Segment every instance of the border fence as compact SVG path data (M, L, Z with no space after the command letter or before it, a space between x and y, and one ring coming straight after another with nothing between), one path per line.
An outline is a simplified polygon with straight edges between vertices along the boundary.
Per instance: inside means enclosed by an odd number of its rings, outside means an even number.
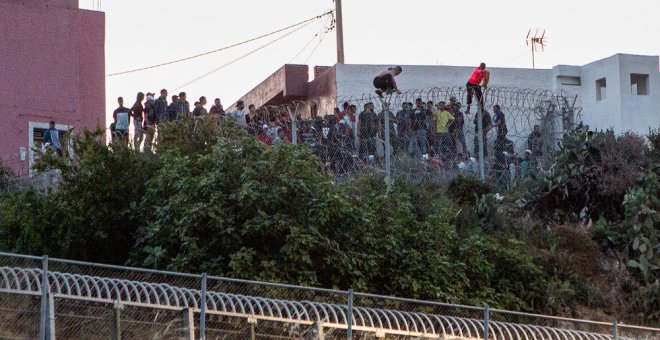
M201 275L160 271L6 253L0 253L0 339L273 339L564 339L660 339L660 328L623 325L616 321L600 322L491 309L487 305L476 307L399 298L348 291L315 288Z
M499 191L510 189L522 182L528 172L549 167L551 157L565 133L576 127L581 120L578 97L563 91L494 87L483 90L483 107L476 97L470 113L465 110L467 93L465 87L447 87L443 88L413 89L401 94L394 94L382 100L372 93L336 97L320 101L295 101L282 105L269 105L258 108L247 131L258 138L261 133L296 144L304 144L313 149L319 160L319 167L324 171L330 172L338 179L351 178L367 173L375 173L390 178L400 177L415 181L428 181L445 182L461 174L472 175L494 184ZM3 159L4 164L18 170L16 183L53 182L51 175L28 178L27 160ZM438 133L434 105L441 101L447 103L454 119L446 133ZM415 132L411 127L411 114L418 98L424 106L425 115L423 122ZM130 135L129 144L142 149L143 137ZM373 114L362 114L369 103L373 103ZM343 110L344 102L354 107L354 113ZM496 115L492 108L499 105L502 115ZM402 108L404 103L411 104L406 110ZM336 114L336 108L346 115ZM505 122L504 129L498 124Z
M369 172L381 174L387 177L402 177L413 180L446 181L460 174L469 174L488 180L502 190L510 189L520 183L527 171L546 168L550 165L549 158L556 149L564 134L574 128L581 119L577 96L561 91L497 87L484 89L482 107L476 97L469 113L466 107L467 92L463 86L441 88L415 89L381 99L372 93L337 97L332 100L294 102L290 104L260 108L260 118L253 128L256 135L262 126L275 131L279 128L285 130L294 143L306 144L316 152L321 166L340 178L354 176ZM454 118L443 133L438 132L438 122L434 115L438 102L444 102ZM411 112L416 109L417 101L421 101L426 116L418 128L411 128ZM355 106L347 115L343 105ZM289 116L286 121L278 121L281 116ZM499 108L499 114L492 111L496 104ZM373 109L373 114L363 113ZM372 103L372 109L366 108Z

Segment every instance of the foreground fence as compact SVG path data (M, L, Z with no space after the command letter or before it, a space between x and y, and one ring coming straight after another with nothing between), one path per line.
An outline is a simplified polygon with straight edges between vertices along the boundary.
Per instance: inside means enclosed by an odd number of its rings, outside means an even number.
M352 339L660 339L660 329L623 325L613 322L599 322L538 315L478 307L430 302L343 291L250 281L200 275L166 272L12 254L0 253L0 339Z

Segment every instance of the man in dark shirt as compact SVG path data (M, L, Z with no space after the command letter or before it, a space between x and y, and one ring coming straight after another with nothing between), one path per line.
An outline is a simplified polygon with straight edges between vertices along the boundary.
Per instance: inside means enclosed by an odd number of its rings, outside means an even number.
M451 96L449 102L447 106L447 110L453 115L454 119L450 124L449 131L452 137L455 141L455 144L458 149L460 144L461 149L456 152L463 153L468 154L468 153L464 131L464 124L465 120L463 112L461 110L461 103L458 102L456 97Z
M492 127L492 120L491 116L489 112L483 109L482 124L482 129L483 127L482 133L483 141L484 157L488 156L487 138L487 134ZM473 121L475 129L474 148L474 154L477 155L479 154L479 140L478 136L479 134L478 119L479 113L476 113Z
M175 107L175 118L177 121L181 119L186 116L190 116L190 106L188 100L187 102L186 93L184 92L180 92L178 98L179 96L177 103Z
M118 135L116 139L128 143L128 135L130 120L130 110L123 105L123 97L120 97L117 99L119 107L113 112L113 118L115 125L115 134Z
M428 113L425 107L425 103L420 98L416 98L416 106L410 113L410 126L411 130L410 143L410 152L416 157L420 158L427 153L427 145L425 123Z
M364 111L359 114L359 120L360 146L362 158L366 160L369 155L376 156L376 138L380 133L380 125L377 114L374 111L374 104L370 102L364 105Z
M162 89L160 92L160 96L155 100L154 108L154 112L157 117L158 123L165 122L169 120L168 108L167 97L168 93L166 89Z
M501 139L505 139L508 132L505 115L501 109L499 105L494 105L493 108L494 113L493 118L493 123L497 129L497 137Z
M543 141L542 136L539 125L534 125L533 130L528 137L528 148L532 154L532 158L535 159L543 155Z
M219 98L215 98L214 103L214 104L209 111L210 114L215 114L224 115L225 113L224 109Z
M410 135L410 114L411 104L405 101L402 105L402 110L398 111L395 117L395 121L397 125L397 136L396 141L394 145L395 152L401 151L406 149Z
M134 123L134 131L133 142L135 148L139 148L142 140L143 131L144 108L142 104L145 96L143 92L139 92L136 97L136 101L131 108L129 114L132 118Z
M171 98L171 102L168 106L168 121L175 121L177 120L176 115L176 108L178 101L178 97L177 95L173 95Z

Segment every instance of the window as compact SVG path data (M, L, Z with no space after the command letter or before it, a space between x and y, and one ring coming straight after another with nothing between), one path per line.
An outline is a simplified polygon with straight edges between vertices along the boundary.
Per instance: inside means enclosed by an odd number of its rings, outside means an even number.
M631 95L649 95L649 74L630 74L631 88Z
M30 172L31 177L33 173L32 166L38 159L38 154L34 152L35 149L40 150L44 150L43 140L45 131L49 128L49 123L29 122L29 150ZM60 136L62 145L65 152L65 155L72 156L72 146L69 139L67 138L68 132L71 126L59 124L55 124L55 128L60 131Z
M580 77L572 76L559 76L557 77L557 81L560 85L569 86L581 86L581 79Z
M596 81L596 99L598 100L602 100L606 99L606 78L602 78L597 80Z

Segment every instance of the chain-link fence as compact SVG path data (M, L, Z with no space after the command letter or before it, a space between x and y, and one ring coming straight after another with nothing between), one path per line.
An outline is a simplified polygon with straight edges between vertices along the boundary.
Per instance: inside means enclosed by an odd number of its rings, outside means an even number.
M660 329L592 321L547 316L477 307L398 298L377 295L217 277L140 269L47 258L0 253L0 339L345 339L611 339L660 339Z
M313 149L319 158L321 168L330 171L338 178L351 177L370 172L392 177L401 177L417 181L421 180L443 182L461 174L474 175L493 183L501 190L512 188L522 181L530 171L550 166L548 160L565 132L573 128L580 119L580 108L576 106L577 98L561 91L506 88L491 88L484 90L482 97L476 96L470 105L464 87L413 90L380 98L374 94L367 94L338 97L334 100L290 103L285 105L262 107L253 112L248 131L265 144L284 142L304 144Z

